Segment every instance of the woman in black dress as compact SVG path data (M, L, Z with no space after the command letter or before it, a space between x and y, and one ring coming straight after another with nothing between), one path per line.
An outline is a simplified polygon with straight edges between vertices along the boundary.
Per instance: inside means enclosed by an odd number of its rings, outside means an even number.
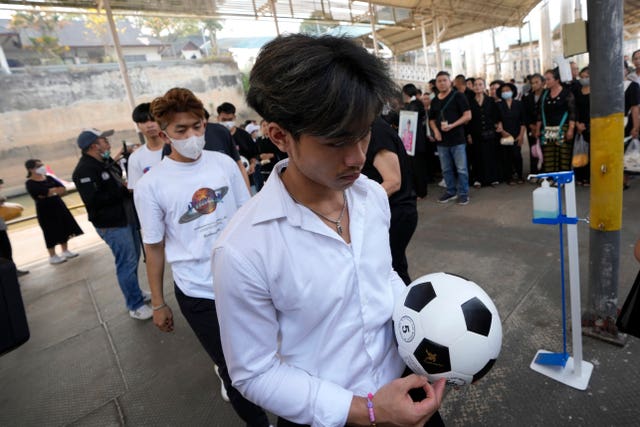
M60 264L70 258L76 257L78 254L68 250L67 242L72 237L84 234L60 197L66 192L65 187L58 181L46 174L46 168L39 159L29 159L24 163L28 173L25 185L27 190L35 202L37 218L44 235L46 246L50 256L49 264ZM61 255L56 254L54 247L59 244L62 249Z
M475 97L469 101L472 117L468 125L470 136L468 137L471 169L470 173L474 188L491 185L495 187L499 182L499 177L496 127L497 119L497 109L494 100L486 94L485 80L481 78L476 78L474 84Z
M526 130L525 113L524 107L521 101L515 99L517 95L517 89L515 85L511 83L506 83L498 88L497 94L503 100L497 104L498 116L498 131L501 136L501 141L498 149L501 165L502 179L510 185L520 184L524 183L523 172L523 161L521 151Z
M571 163L573 151L573 141L575 126L575 99L570 90L562 86L558 69L545 71L546 89L543 93L541 100L541 107L539 111L537 127L539 129L538 135L542 144L543 157L544 159L542 168L544 173L571 170Z

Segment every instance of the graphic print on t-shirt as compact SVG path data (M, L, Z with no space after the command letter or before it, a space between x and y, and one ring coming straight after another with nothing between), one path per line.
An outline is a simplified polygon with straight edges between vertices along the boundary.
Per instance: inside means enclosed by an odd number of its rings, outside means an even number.
M182 224L192 221L203 215L207 215L215 211L217 204L221 202L228 191L228 187L224 186L215 190L208 188L199 188L193 195L191 201L188 205L187 210L179 219L179 223Z

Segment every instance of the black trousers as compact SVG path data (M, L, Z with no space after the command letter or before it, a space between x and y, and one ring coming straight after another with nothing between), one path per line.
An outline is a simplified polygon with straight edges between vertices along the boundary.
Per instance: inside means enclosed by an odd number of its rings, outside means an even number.
M219 374L222 379L228 394L230 402L235 411L245 423L247 427L269 427L269 421L266 414L262 409L246 399L232 386L222 349L218 319L214 300L199 298L194 298L186 295L174 284L176 298L182 313L202 345L218 368Z
M408 264L406 254L406 249L417 227L418 217L416 206L399 206L391 208L391 217L389 234L392 259L392 266L407 286L411 283L411 279L408 273Z
M413 185L418 198L423 198L427 196L428 188L427 189L429 169L427 152L416 152L413 157L409 157L411 161Z
M0 230L0 258L3 258L12 261L12 249L9 238L8 239L8 234L6 230Z

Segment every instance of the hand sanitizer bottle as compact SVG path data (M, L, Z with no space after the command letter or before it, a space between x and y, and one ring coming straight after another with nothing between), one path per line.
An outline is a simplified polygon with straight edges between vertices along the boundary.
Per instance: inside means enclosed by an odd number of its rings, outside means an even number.
M533 219L539 219L544 218L551 219L556 219L559 215L558 198L558 194L556 189L550 187L550 185L546 178L544 178L540 187L533 191Z

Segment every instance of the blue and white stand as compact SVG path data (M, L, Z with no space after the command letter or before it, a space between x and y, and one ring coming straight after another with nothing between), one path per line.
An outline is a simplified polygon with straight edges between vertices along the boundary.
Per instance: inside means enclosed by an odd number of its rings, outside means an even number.
M574 175L572 171L532 175L528 178L551 178L557 183L559 212L557 218L534 218L533 223L559 225L561 271L562 303L563 353L555 353L542 349L538 351L530 366L533 370L576 389L583 390L587 388L594 365L582 359L582 348L580 294L579 260L577 230L577 214ZM567 233L569 264L570 298L573 353L573 357L569 356L567 349L567 336L565 290L563 224L567 224ZM562 188L564 188L566 203L566 216L562 212Z

